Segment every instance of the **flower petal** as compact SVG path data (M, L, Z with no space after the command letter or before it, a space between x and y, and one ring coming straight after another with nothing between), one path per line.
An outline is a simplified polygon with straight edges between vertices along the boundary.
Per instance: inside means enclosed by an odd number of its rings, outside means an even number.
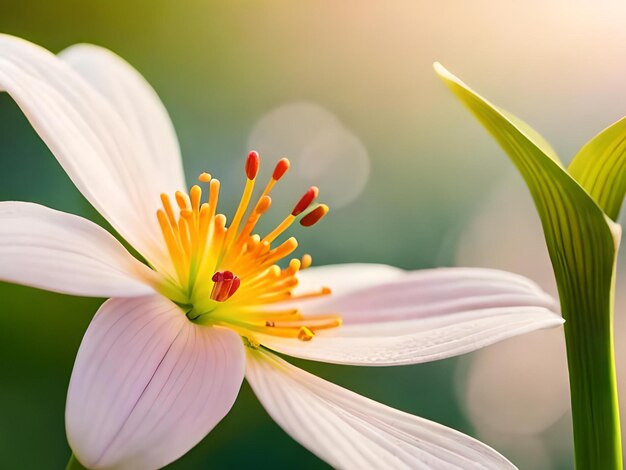
M156 176L160 178L159 187L165 188L172 187L181 188L185 187L180 149L175 130L165 107L152 87L132 66L108 49L89 44L77 44L64 50L58 55L60 59L67 63L104 96L111 103L135 138L137 146L141 148L141 154L153 160L145 163L158 170Z
M357 270L367 268L371 265L345 265L338 293L332 276L327 283L333 294L316 302L302 303L304 312L310 314L336 312L341 314L345 324L356 324L418 318L462 310L471 304L475 308L501 306L524 305L556 307L555 301L531 280L516 274L500 270L481 268L443 268L412 271L401 271L391 267L383 266L392 270L377 278L378 264L363 284L363 275ZM339 272L339 266L332 266L334 273Z
M66 413L66 426L69 443L79 461L88 468L153 469L162 467L183 455L205 436L230 410L242 382L245 367L243 345L238 335L231 330L197 325L190 322L179 308L164 297L154 296L129 299L111 299L103 304L88 329L80 347L69 386Z
M246 377L257 396L272 418L298 442L335 468L446 469L498 469L515 468L508 460L489 447L470 437L439 424L388 407L319 378L293 366L269 352L261 350L248 350Z
M299 283L296 292L307 292L317 290L324 286L332 288L334 298L352 291L361 289L370 286L380 284L397 279L405 275L406 271L392 266L377 264L354 263L352 264L343 264L311 267L301 271L297 274Z
M48 51L24 40L7 35L0 35L0 88L8 92L18 105L80 191L123 237L152 263L166 270L170 263L165 250L155 213L160 203L158 194L181 189L177 174L167 175L167 168L160 168L133 134L122 117L103 96L67 64Z
M393 281L367 287L300 306L304 314L339 314L345 323L339 328L318 331L312 341L307 342L261 334L255 335L257 340L266 346L279 352L301 358L336 363L362 365L396 365L426 362L446 358L475 350L510 337L536 330L561 325L564 320L557 314L555 302L528 279L509 273L488 269L447 268L407 273Z
M37 204L21 202L0 202L0 280L7 281L68 294L101 297L118 296L122 297L146 295L154 292L150 285L151 281L156 280L156 273L134 258L113 236L97 225L87 219L54 210Z

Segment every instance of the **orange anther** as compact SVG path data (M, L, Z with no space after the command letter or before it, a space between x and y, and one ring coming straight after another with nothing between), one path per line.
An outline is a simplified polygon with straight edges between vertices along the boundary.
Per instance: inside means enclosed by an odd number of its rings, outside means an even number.
M314 334L309 328L305 327L301 327L299 331L298 332L298 339L302 341L309 341L313 339L314 335Z
M305 216L300 220L300 224L305 227L309 227L315 224L320 220L328 213L329 209L327 205L321 204L312 211Z
M310 205L319 194L319 189L314 186L309 188L305 194L301 198L296 205L291 213L293 216L297 216L309 207Z
M272 201L270 196L264 195L259 201L257 205L256 210L259 214L263 214L268 210L270 206Z
M251 151L248 155L246 162L245 167L246 174L248 179L251 180L255 179L256 175L258 174L260 163L260 159L259 154L255 151Z
M198 180L199 182L208 183L211 179L211 175L205 172L203 172L198 176Z
M276 165L272 176L273 180L278 181L288 170L290 166L290 161L286 158L281 158Z

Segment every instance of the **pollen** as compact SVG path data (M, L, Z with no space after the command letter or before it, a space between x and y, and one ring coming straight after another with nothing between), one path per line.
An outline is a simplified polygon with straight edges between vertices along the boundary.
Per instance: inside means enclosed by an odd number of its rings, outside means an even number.
M315 225L329 212L328 206L314 203L320 193L316 186L305 191L291 211L274 229L263 235L255 231L259 221L272 207L271 191L290 169L289 159L284 158L278 161L269 180L258 196L253 198L260 168L260 158L258 152L249 152L244 166L245 184L238 206L230 220L218 211L221 183L206 172L198 176L199 185L192 186L188 193L177 191L171 200L167 194L161 194L161 206L156 215L171 263L171 270L165 275L183 294L186 300L178 304L189 306L188 318L201 323L227 326L235 330L250 341L256 342L254 335L259 333L311 342L317 332L341 326L341 318L333 313L312 316L302 314L298 306L313 299L329 295L331 290L324 286L314 291L297 292L298 272L311 266L313 258L307 253L300 258L292 256L299 246L295 237L283 238L285 233L297 219L304 228Z

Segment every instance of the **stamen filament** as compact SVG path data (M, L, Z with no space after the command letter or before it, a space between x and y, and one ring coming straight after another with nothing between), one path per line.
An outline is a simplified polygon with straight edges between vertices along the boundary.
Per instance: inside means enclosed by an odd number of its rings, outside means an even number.
M263 242L271 243L286 230L292 225L296 218L294 215L290 214L271 232L262 239Z
M168 219L172 227L176 227L176 218L169 198L166 194L162 194L160 195L162 204Z
M181 216L179 220L179 233L181 242L183 249L184 254L185 254L188 261L190 261L192 252L191 247L190 232L188 223L185 217Z
M191 209L194 214L196 214L199 212L201 195L202 195L202 191L200 187L196 185L194 185L191 189L190 191Z
M224 251L228 250L237 233L238 228L242 218L248 207L254 188L255 179L247 179L243 195L232 222L228 229L227 237L224 246Z
M216 179L212 179L210 183L209 190L209 199L208 203L209 205L209 209L208 218L213 219L215 215L218 201L219 197L220 185L220 181Z
M331 289L327 287L323 287L318 291L309 292L292 296L291 300L299 300L313 298L322 296L326 296L331 294Z
M187 195L180 191L176 191L175 196L176 201L179 207L179 209L183 210L184 209L188 209L190 205L189 198Z
M163 210L158 210L157 215L158 221L164 237L169 254L181 284L184 285L186 277L184 273L183 260L183 255L180 248L174 233L172 225L169 222L167 216Z
M229 265L232 260L240 255L242 251L245 247L244 246L256 224L260 218L267 210L271 204L271 198L268 196L263 196L249 217L241 232L238 236L223 261L224 265Z
M271 243L293 223L298 215L308 208L318 195L319 191L317 187L310 187L300 199L290 214L271 232L262 240Z
M251 334L255 332L308 341L314 337L316 331L340 326L341 318L335 315L319 315L310 317L302 314L294 304L286 303L282 309L272 307L278 302L309 299L329 295L330 288L294 295L294 290L298 284L298 272L309 267L313 261L308 254L290 260L286 267L282 268L277 264L292 254L298 246L296 239L292 237L274 247L274 243L299 217L301 225L307 227L315 224L327 214L328 206L321 204L309 210L318 194L317 187L310 187L298 201L289 215L263 238L253 232L263 214L267 212L272 203L270 193L275 185L289 169L289 161L283 158L278 162L270 179L247 217L259 169L259 155L251 151L245 165L246 183L238 206L229 227L225 215L217 213L220 188L220 182L206 173L199 174L198 182L208 184L208 200L202 203L202 187L194 184L187 194L181 191L174 192L175 206L168 195L160 194L162 208L155 213L175 272L164 274L156 286L157 290L175 301L184 308L192 321L204 323L226 325L255 341Z
M277 261L289 255L296 249L298 244L296 238L291 237L276 248L270 251L265 257L258 259L256 263L252 266L251 272L265 269L273 264ZM250 270L246 271L246 275L250 275Z

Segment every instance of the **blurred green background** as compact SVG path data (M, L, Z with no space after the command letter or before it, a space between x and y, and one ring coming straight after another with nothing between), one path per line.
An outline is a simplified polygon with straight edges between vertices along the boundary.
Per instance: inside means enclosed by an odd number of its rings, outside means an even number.
M307 185L316 182L333 210L324 222L312 230L295 230L301 245L321 264L357 261L386 263L414 269L462 263L500 267L527 274L551 289L551 277L537 223L524 188L506 158L435 77L430 64L437 59L499 105L510 109L540 130L566 160L590 137L625 113L626 6L623 2L407 1L372 2L317 0L293 2L124 1L1 1L0 31L21 36L56 52L76 42L91 42L112 49L136 67L156 89L171 114L181 142L188 181L204 170L221 179L226 210L237 202L243 182L243 158L252 145L259 150L267 166L286 154L293 159L295 172L278 192L285 211ZM558 332L540 349L530 339L498 346L467 357L411 367L369 369L297 362L300 366L376 400L477 436L497 448L522 468L572 468L567 389L562 380L562 350ZM102 299L76 298L0 283L0 452L3 468L63 468L70 454L64 432L65 392L81 337ZM245 383L234 409L204 441L170 468L237 468L245 466L321 468L325 465L294 442L270 420ZM104 223L74 187L8 95L0 94L0 200L31 200ZM491 349L506 361L488 367ZM540 419L526 425L536 403ZM542 366L553 360L557 373ZM548 381L561 376L560 389Z

